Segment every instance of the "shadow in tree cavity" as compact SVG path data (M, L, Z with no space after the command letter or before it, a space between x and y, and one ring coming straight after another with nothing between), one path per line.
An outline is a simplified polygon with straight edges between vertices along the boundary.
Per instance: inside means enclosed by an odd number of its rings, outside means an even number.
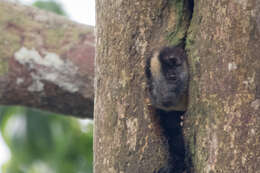
M182 123L181 116L185 114L185 112L181 111L173 111L167 112L162 110L156 109L157 113L160 117L160 124L166 137L168 141L169 148L169 152L171 157L169 161L169 164L167 168L163 168L157 173L182 173L186 170L185 159L185 148L182 130L181 121Z

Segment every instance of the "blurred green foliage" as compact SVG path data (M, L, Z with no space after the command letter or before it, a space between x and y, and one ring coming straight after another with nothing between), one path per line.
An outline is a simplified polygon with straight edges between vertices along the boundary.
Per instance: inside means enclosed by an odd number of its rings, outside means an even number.
M29 109L21 107L0 107L0 127L2 135L10 150L11 154L11 158L2 168L3 173L93 173L93 123L89 123L84 125L76 119L71 117L61 116L56 114L43 112L38 110ZM54 1L51 0L47 1L36 1L33 6L62 15L66 15L66 14L61 5Z
M11 152L11 159L2 167L3 173L79 173L92 173L93 151L93 124L90 123L83 125L75 118L56 115L52 115L36 110L28 109L20 107L13 107L11 108L1 107L0 112L1 121L0 122L1 132Z
M44 10L53 12L60 15L66 16L66 14L61 5L62 4L60 4L57 2L52 0L46 1L44 1L40 0L42 1L37 1L33 3L33 6L37 7Z

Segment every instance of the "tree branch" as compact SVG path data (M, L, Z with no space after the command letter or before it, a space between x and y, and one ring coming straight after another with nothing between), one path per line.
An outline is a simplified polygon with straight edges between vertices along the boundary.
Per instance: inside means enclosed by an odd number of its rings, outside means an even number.
M19 105L42 109L59 113L91 118L93 117L93 106L94 90L93 86L94 76L94 56L95 52L94 45L95 40L94 31L94 27L81 25L73 22L64 17L34 8L0 0L0 100L0 105Z

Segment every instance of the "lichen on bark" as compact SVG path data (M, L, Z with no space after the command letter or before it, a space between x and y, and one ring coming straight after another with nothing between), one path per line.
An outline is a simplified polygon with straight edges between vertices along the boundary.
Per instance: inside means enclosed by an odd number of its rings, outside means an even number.
M8 1L0 0L0 31L1 29L0 40L0 101L0 105L18 105L49 110L60 113L83 117L93 118L93 107L94 91L93 87L94 73L94 55L95 51L94 46L95 42L94 27L76 23L64 17L51 13L17 3L12 3Z

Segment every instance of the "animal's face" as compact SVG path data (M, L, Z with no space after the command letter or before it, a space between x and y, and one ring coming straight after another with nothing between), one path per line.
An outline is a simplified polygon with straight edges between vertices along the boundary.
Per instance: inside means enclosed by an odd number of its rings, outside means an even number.
M152 104L156 107L160 109L167 110L185 110L187 105L187 100L186 100L188 84L188 72L186 55L184 49L180 47L165 47L160 51L154 53L152 57L148 59L147 67L146 69Z
M183 50L177 47L168 47L170 48L166 48L160 52L159 58L161 62L162 73L163 73L167 81L172 82L180 80L180 76L179 74L183 71L188 70L183 68L185 68L185 60L186 56Z

